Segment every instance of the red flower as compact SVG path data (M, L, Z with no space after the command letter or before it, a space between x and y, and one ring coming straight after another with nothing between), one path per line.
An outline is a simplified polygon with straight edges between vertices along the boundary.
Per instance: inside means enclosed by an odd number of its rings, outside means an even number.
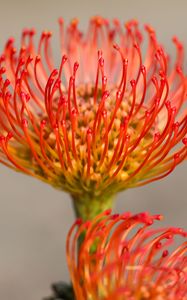
M108 211L96 217L93 221L84 223L77 221L70 230L67 241L67 259L75 294L77 300L107 300L111 299L120 300L138 300L142 299L159 300L187 300L187 233L181 229L172 227L152 229L149 228L155 220L159 220L162 216L158 215L151 216L147 213L143 213L135 215L128 213L120 215L111 215ZM185 240L174 249L173 241L179 237ZM78 253L77 255L77 244L79 242ZM168 250L171 245L170 254Z
M145 25L145 31L148 36L148 43L146 54L142 49L143 37L136 21L131 21L121 26L118 20L114 20L112 24L107 20L100 17L91 18L87 33L83 34L78 28L78 20L73 20L65 30L63 20L59 19L60 27L60 41L61 49L59 67L55 69L51 49L51 32L43 32L37 46L33 43L34 30L23 30L20 49L16 50L13 39L9 39L0 58L0 162L9 167L40 179L56 187L67 191L76 199L77 211L82 214L80 206L92 200L104 203L112 196L121 190L145 184L166 177L173 169L187 157L187 112L185 108L186 100L186 79L183 73L183 46L175 37L173 41L177 50L177 57L175 63L171 65L169 56L164 49L158 42L154 30L149 26Z

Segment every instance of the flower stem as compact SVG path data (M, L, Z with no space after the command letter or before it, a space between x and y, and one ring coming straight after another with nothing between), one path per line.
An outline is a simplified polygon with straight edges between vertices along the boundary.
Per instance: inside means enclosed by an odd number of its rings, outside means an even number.
M98 197L93 197L93 196L89 194L85 194L83 197L79 197L72 195L73 203L74 210L77 218L81 218L83 221L90 220L91 220L100 213L108 209L112 209L114 201L114 195L113 195L109 197L103 196Z

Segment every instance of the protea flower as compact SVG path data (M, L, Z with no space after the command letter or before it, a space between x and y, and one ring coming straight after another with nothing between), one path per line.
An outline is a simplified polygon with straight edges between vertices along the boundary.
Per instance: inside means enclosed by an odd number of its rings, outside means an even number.
M67 258L75 294L77 300L107 300L111 299L122 300L182 300L187 300L187 233L179 228L164 228L150 229L149 226L156 220L162 219L160 215L156 215L152 216L147 213L143 213L134 215L127 213L120 215L112 215L108 212L100 215L91 221L81 223L79 220L71 227L67 241ZM183 239L182 243L174 249L173 242L176 237ZM76 248L77 243L81 238L82 242L77 255ZM170 254L169 252L169 246L172 246Z
M58 68L55 68L51 50L51 32L43 32L37 46L33 43L34 30L23 30L20 49L16 50L13 39L9 39L0 58L0 162L13 169L35 177L44 181L59 189L69 192L74 200L76 210L84 219L91 218L111 205L113 196L118 192L128 188L140 186L162 178L174 170L187 156L187 112L185 107L186 101L186 79L183 73L183 47L176 37L173 40L177 50L177 57L175 63L170 65L170 58L164 49L157 40L154 30L149 26L145 25L145 32L148 37L148 44L146 53L141 53L143 37L136 21L130 21L123 26L115 19L112 24L107 20L100 17L93 17L90 22L87 33L82 33L78 28L78 22L75 18L64 30L63 20L59 19L60 29L60 59Z

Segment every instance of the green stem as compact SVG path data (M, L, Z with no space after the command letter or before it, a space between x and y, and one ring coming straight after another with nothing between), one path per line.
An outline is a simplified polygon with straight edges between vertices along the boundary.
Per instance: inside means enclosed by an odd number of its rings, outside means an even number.
M114 201L114 195L113 195L109 197L103 196L98 197L93 197L92 195L85 193L86 194L82 197L77 197L76 195L72 195L74 211L75 211L76 217L80 217L83 221L90 220L91 220L100 213L108 209L112 209Z

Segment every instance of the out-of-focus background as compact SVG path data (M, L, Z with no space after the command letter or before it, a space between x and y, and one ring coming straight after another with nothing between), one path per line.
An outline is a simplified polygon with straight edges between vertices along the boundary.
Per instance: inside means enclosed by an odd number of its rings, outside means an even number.
M11 171L0 165L0 300L41 300L43 296L49 295L49 287L51 283L60 280L69 280L65 257L65 242L67 231L74 219L70 198L65 193L55 190L49 186L34 179ZM186 0L159 0L155 1L147 0L117 0L113 1L107 0L70 0L66 1L62 0L35 0L29 1L17 0L13 1L7 0L0 0L0 49L2 50L7 38L13 36L19 40L22 29L26 27L36 27L38 34L44 29L58 30L57 19L60 15L67 21L76 16L80 19L80 25L84 29L90 16L100 14L111 19L117 16L122 22L135 17L142 23L150 23L156 29L159 40L174 54L171 39L175 33L187 46L187 21L186 17L187 5ZM164 225L170 224L186 227L187 193L187 163L177 168L174 173L162 181L137 189L130 190L119 195L117 200L116 211L132 211L137 212L147 210L154 213L161 213L165 215Z

